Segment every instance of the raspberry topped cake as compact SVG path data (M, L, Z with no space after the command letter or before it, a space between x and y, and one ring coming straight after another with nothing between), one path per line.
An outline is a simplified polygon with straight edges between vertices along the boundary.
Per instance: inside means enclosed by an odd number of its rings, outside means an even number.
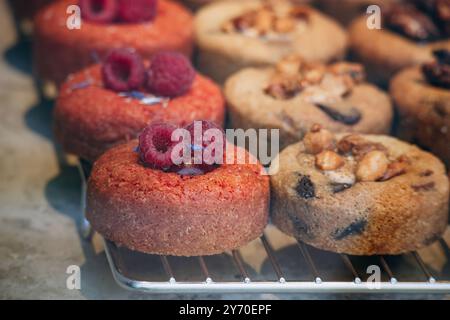
M450 0L416 0L414 1L402 1L383 8L382 13L382 28L370 30L367 26L367 17L358 18L349 29L351 48L355 57L365 64L368 70L369 78L381 84L386 85L391 76L403 68L430 62L432 58L432 51L438 49L450 49Z
M205 151L213 141L226 141L223 131L219 130L217 125L203 121L200 125L200 143L196 143L195 133L187 140L192 147L192 158L188 155L189 161L178 164L173 160L177 143L170 139L177 127L167 123L155 123L146 128L137 140L112 148L100 157L94 166L88 182L87 201L87 217L95 230L107 239L133 250L152 254L182 256L194 256L218 254L228 250L236 249L259 237L267 224L269 205L269 178L261 174L263 169L260 164L238 164L235 157L233 161L223 163L209 162ZM226 157L231 150L238 151L237 147L228 144L221 156ZM197 124L193 123L184 128L188 132L193 133ZM198 162L194 158L194 150L203 150ZM214 139L205 138L211 130L220 134L214 134ZM214 151L219 152L222 148L215 146ZM239 150L249 156L245 150Z
M272 196L272 221L284 232L317 248L342 253L357 255L393 255L415 250L432 243L441 237L447 226L449 193L449 183L443 163L431 154L423 151L416 147L391 137L378 135L342 134L335 135L317 125L305 137L303 141L290 146L280 153L278 166L272 165L271 169L275 174L271 176Z
M326 62L342 58L346 51L347 39L345 31L335 22L308 6L294 4L288 1L271 1L251 0L247 1L224 1L205 6L196 15L194 28L199 51L198 62L199 70L210 76L218 82L223 82L231 74L244 67L272 65L288 54L299 54L309 61L315 61Z
M37 75L43 82L46 88L61 84L69 74L77 71L105 57L110 50L120 47L132 47L145 58L149 59L156 52L163 50L174 50L190 56L193 48L193 19L191 14L179 4L171 1L145 0L134 1L116 0L77 0L81 11L81 24L80 29L68 29L67 22L69 15L65 12L69 6L77 3L77 1L61 0L54 3L41 10L36 18L34 57Z
M280 128L280 145L283 147L300 140L313 124L319 123L329 130L336 132L344 132L348 131L383 134L390 131L392 116L392 108L388 95L374 86L364 81L364 70L361 65L344 62L340 62L328 65L317 63L309 63L297 56L289 56L281 60L274 68L246 68L231 76L226 82L224 91L233 127L246 129L253 128Z
M408 68L396 75L391 82L390 89L391 95L400 115L399 128L399 136L408 140L413 141L430 150L442 159L450 167L450 54L450 50L437 50L433 52L435 57L434 61L415 67Z
M198 118L208 119L222 126L224 120L225 106L220 88L208 79L196 73L188 59L183 55L177 52L164 51L156 53L151 60L145 60L133 49L116 49L109 54L103 63L86 68L74 74L63 84L54 109L54 130L56 138L62 145L64 150L91 162L112 146L133 139L150 123L156 121L164 121L179 125L184 125Z

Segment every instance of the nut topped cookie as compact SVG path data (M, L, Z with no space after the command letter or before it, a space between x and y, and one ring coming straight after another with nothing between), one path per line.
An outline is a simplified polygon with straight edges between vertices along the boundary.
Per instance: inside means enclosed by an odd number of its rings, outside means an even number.
M287 234L318 248L335 252L359 255L398 254L418 249L431 243L439 238L447 227L449 192L449 183L444 166L436 157L414 146L387 136L351 134L338 134L334 136L319 126L314 126L313 130L306 135L303 141L288 147L280 153L271 168L272 204L272 222Z
M400 116L398 135L402 138L408 140L413 141L430 150L442 159L446 164L450 166L450 57L450 51L446 50L438 50L434 52L435 60L429 63L419 66L406 69L395 76L391 82L390 91L392 97Z
M428 62L432 60L432 51L436 49L450 49L450 15L450 2L446 0L417 0L413 1L405 1L398 3L394 3L389 6L383 7L382 14L382 29L369 29L367 25L367 17L358 18L350 27L349 32L351 49L357 59L364 63L367 68L370 80L386 85L392 75L403 68Z
M349 131L369 133L388 133L391 127L392 111L390 100L388 96L377 88L364 81L364 70L360 65L344 62L335 63L327 66L319 63L307 63L304 59L291 55L281 60L275 67L262 69L252 68L244 69L230 77L226 82L224 91L233 127L246 129L251 128L280 128L280 143L282 147L302 139L305 134L315 123L319 123L333 132L344 132Z
M198 12L195 18L194 28L199 50L198 64L200 70L219 82L223 82L231 74L242 68L252 66L265 66L274 64L283 57L292 53L300 54L308 61L315 61L326 62L342 58L346 52L347 39L345 31L335 22L308 6L302 5L295 5L288 1L279 1L275 2L255 0L247 1L229 1L214 3L203 8Z

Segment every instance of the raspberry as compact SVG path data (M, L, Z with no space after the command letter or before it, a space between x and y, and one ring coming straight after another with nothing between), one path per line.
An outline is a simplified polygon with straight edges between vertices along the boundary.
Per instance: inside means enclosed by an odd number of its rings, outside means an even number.
M141 57L135 52L130 49L116 49L110 53L103 64L102 69L103 80L106 87L115 91L130 91L141 87L145 79L145 68Z
M157 0L118 0L119 7L118 11L119 17L121 21L132 23L136 23L150 21L154 19L156 15L157 11Z
M149 91L157 95L168 97L173 97L181 95L188 91L191 86L196 74L189 60L181 54L176 52L162 52L155 54L151 62L151 65L148 71L148 75L147 86Z
M138 148L141 161L146 165L152 168L167 171L174 167L171 156L172 151L174 147L178 142L171 141L172 132L178 128L174 125L163 123L154 123L145 128L139 137L139 148Z
M191 156L193 160L194 166L204 172L208 172L216 168L219 163L217 163L215 158L217 150L217 148L207 152L205 149L215 141L215 136L208 137L204 134L210 129L214 129L219 130L222 136L222 154L225 149L226 145L226 138L223 129L213 122L209 121L195 121L184 128L190 133L191 137L191 150L192 148ZM197 150L201 150L203 152L194 152ZM220 160L224 159L221 156Z
M79 5L81 10L82 18L90 22L99 23L108 23L114 21L117 15L118 11L118 5L117 0L79 0Z

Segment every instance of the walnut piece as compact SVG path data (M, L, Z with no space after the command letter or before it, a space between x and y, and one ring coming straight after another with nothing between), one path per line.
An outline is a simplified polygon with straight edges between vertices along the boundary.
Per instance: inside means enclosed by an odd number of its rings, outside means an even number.
M310 132L307 133L304 138L303 141L305 147L305 151L310 154L318 154L325 150L333 150L335 147L335 138L333 134L329 131L325 129L323 129L318 125L313 125Z
M372 181L376 181L382 178L385 174L388 168L389 161L385 153L381 151L375 150L371 151L364 156L358 164L356 172L356 176L358 181L367 182Z
M345 164L345 160L340 155L333 151L327 150L326 150L316 155L315 160L316 167L324 171L330 171L338 169L341 167Z

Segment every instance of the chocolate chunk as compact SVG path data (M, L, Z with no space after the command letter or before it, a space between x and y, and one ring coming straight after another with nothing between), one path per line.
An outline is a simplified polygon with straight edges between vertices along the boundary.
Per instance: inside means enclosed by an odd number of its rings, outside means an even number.
M337 229L333 234L333 238L336 240L342 240L350 236L358 235L363 233L368 223L366 219L361 219L354 222L353 222L345 228L343 229Z
M441 34L438 28L430 17L423 13L413 6L404 4L392 6L387 15L387 24L390 29L416 41L430 41L439 38Z
M306 234L308 234L309 229L308 226L300 217L296 216L289 215L289 219L290 219L295 229L295 231Z
M333 183L331 184L332 190L334 194L342 192L352 187L353 186L352 184L342 183Z
M431 170L426 170L422 172L419 175L419 176L424 177L428 177L434 174L435 173Z
M413 190L417 192L424 191L429 191L435 188L435 182L430 182L428 183L417 185L412 185Z
M435 86L442 87L447 89L450 88L450 65L446 65L440 64L436 62L431 62L423 65L422 70L429 83Z
M433 51L433 54L437 61L442 64L450 64L450 51L446 49L438 49Z
M315 198L315 187L309 176L301 176L301 177L297 184L295 188L296 191L299 196L305 199L308 199Z
M361 119L361 114L357 109L353 108L351 108L343 112L332 107L324 104L321 104L317 103L316 106L325 113L331 118L336 121L343 123L347 125L354 125L358 123Z

